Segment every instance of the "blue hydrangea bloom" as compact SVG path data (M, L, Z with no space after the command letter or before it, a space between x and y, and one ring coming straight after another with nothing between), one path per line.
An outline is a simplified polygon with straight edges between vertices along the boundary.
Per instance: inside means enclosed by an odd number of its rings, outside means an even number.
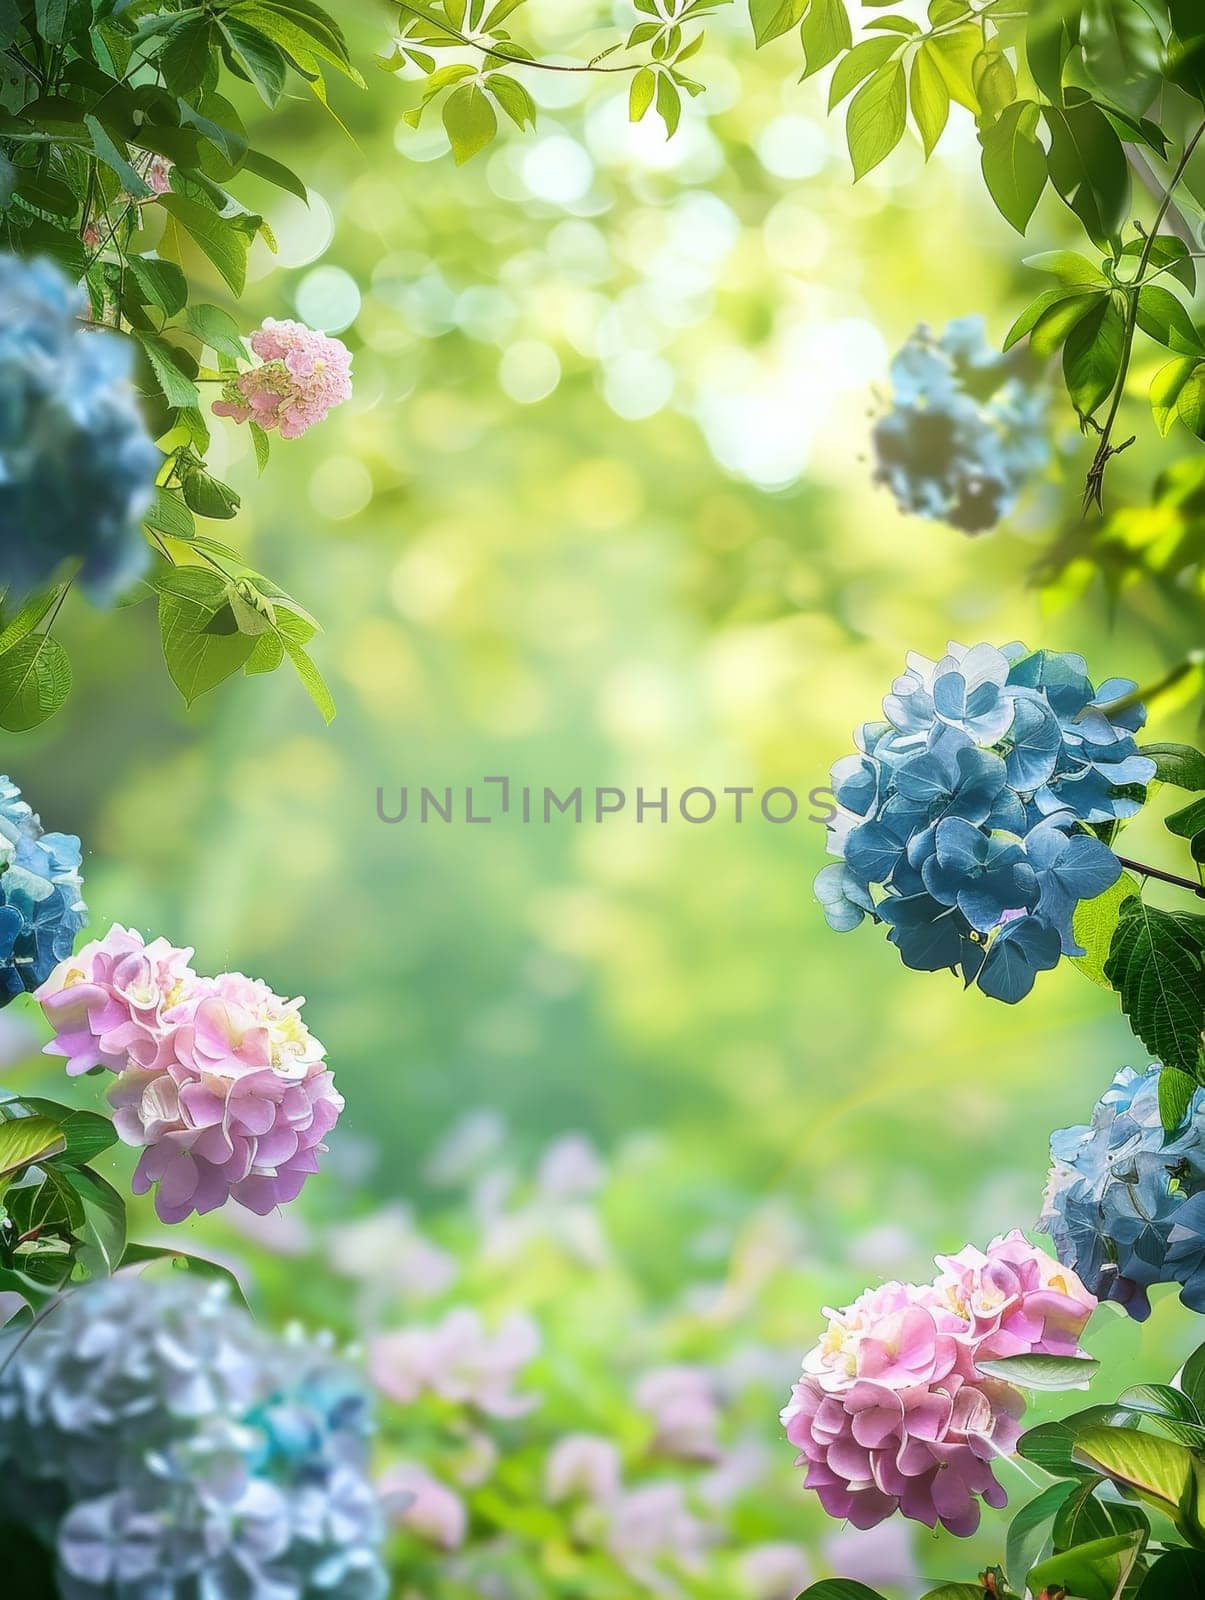
M108 603L141 574L150 553L137 521L150 499L161 458L147 433L130 381L132 354L130 342L117 334L83 329L77 319L87 301L51 263L0 255L0 556L0 585L18 597L46 583L67 559L79 560L79 580L97 603Z
M157 1280L124 1273L73 1292L12 1351L0 1377L0 1518L28 1528L55 1553L60 1600L384 1600L388 1586L380 1555L384 1527L379 1500L366 1472L371 1415L364 1390L321 1342L274 1338L231 1303L223 1285L185 1277Z
M1123 1068L1096 1107L1091 1125L1056 1130L1051 1139L1052 1164L1039 1229L1051 1235L1060 1261L1074 1269L1097 1297L1117 1301L1138 1321L1150 1315L1149 1288L1161 1282L1179 1283L1183 1302L1196 1312L1205 1311L1205 1091L1196 1090L1182 1125L1173 1134L1163 1130L1158 1103L1159 1064L1141 1074Z
M882 704L886 720L866 723L856 732L857 753L837 762L831 773L838 814L828 823L830 853L842 859L821 871L814 887L832 928L847 932L868 917L885 925L905 964L920 970L955 969L990 996L1013 1003L1029 992L1037 972L1054 967L1062 954L1082 954L1072 935L1076 907L1110 888L1121 875L1120 862L1095 831L1135 814L1156 764L1139 752L1134 736L1146 718L1141 704L1116 709L1134 690L1133 682L1113 678L1095 689L1080 656L982 644L969 648L951 643L947 655L936 663L914 653Z
M43 832L39 820L9 779L0 775L0 1008L40 986L58 963L72 953L76 936L88 921L81 894L81 846L77 836Z
M1024 376L1024 355L1002 355L987 344L981 316L954 320L938 339L921 324L891 364L892 408L873 429L877 480L887 484L903 510L929 519L945 521L972 535L987 530L1010 513L1025 482L1048 463L1045 396Z

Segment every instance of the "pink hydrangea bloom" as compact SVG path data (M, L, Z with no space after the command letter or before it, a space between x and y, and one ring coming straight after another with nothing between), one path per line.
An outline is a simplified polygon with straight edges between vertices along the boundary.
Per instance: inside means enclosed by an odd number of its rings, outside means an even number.
M189 964L194 951L174 948L161 937L147 944L138 932L114 925L103 939L92 941L57 967L35 994L57 1035L45 1048L45 1053L65 1057L67 1074L78 1075L100 1066L119 1073L131 1063L148 1068L156 1063L171 1021L197 977Z
M868 1291L842 1312L829 1312L829 1331L804 1359L802 1375L782 1416L789 1440L799 1449L807 1487L815 1490L828 1514L869 1529L897 1510L931 1527L940 1522L952 1533L968 1536L978 1526L981 1499L996 1508L1007 1500L994 1475L992 1461L1013 1452L1025 1401L1016 1387L980 1372L977 1362L1022 1354L1079 1356L1078 1338L1097 1303L1075 1276L1015 1231L994 1241L984 1253L969 1247L956 1256L938 1259L939 1275L926 1286L891 1283Z
M301 1000L282 1000L265 984L236 973L213 978L199 977L187 963L192 951L176 950L161 939L146 945L136 933L118 927L61 964L36 995L57 1034L47 1051L67 1056L69 1073L104 1065L117 1075L108 1094L121 1140L143 1150L132 1181L136 1194L156 1186L155 1211L170 1224L216 1208L231 1197L261 1216L298 1195L344 1105L324 1061L325 1051L300 1018Z
M239 423L254 422L266 430L279 429L282 438L295 439L324 419L328 412L351 396L351 354L341 341L295 321L268 318L248 341L262 364L232 376L223 389L223 398L212 406L215 414L230 417Z

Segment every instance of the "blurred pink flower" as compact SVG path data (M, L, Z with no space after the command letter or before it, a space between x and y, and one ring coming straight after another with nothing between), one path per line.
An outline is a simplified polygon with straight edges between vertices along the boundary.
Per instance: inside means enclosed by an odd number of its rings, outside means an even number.
M93 940L55 968L35 995L56 1034L43 1053L65 1057L67 1074L76 1076L100 1065L118 1073L132 1062L145 1068L156 1064L172 1017L197 978L189 964L194 951L176 948L160 937L147 944L139 933L115 924L102 940Z
M516 1312L490 1333L475 1310L457 1307L436 1325L408 1328L376 1338L370 1350L370 1368L380 1390L398 1403L409 1404L426 1391L454 1403L469 1405L491 1417L510 1418L524 1414L537 1403L536 1397L516 1395L512 1388L520 1372L536 1355L541 1344L538 1329L531 1319Z
M351 354L340 340L294 321L269 318L248 340L252 350L260 359L261 364L233 375L224 387L223 398L212 406L215 415L231 417L238 423L254 422L266 430L279 429L282 438L295 439L324 419L328 412L351 396Z
M959 1535L971 1534L979 1524L979 1499L996 1508L1007 1500L992 1471L993 1459L1013 1452L1025 1400L1014 1386L980 1373L976 1361L1025 1354L1079 1355L1078 1339L1096 1303L1075 1277L1015 1232L993 1241L986 1253L968 1248L955 1257L938 1259L938 1278L926 1287L893 1283L868 1291L842 1312L831 1312L828 1333L803 1360L803 1375L782 1415L788 1438L800 1450L799 1464L807 1466L806 1486L815 1490L829 1515L867 1529L895 1512Z
M718 1432L721 1414L714 1378L704 1367L682 1364L651 1370L638 1383L635 1393L636 1405L652 1419L655 1431L654 1449L666 1455L689 1461L715 1461L720 1455Z
M457 1549L464 1543L468 1520L465 1504L458 1495L419 1465L400 1462L387 1469L377 1483L378 1493L392 1521L431 1543L445 1550Z
M746 1551L740 1562L741 1577L748 1592L755 1600L794 1600L812 1581L811 1563L805 1551L798 1545L782 1542L775 1542L755 1546Z
M595 1504L608 1504L618 1492L621 1480L621 1460L619 1450L612 1440L599 1436L577 1433L562 1437L550 1453L545 1470L545 1494L554 1504L571 1499L582 1499Z
M714 1540L714 1531L691 1511L683 1487L678 1482L652 1482L621 1494L614 1504L607 1534L607 1544L611 1553L633 1579L657 1593L673 1590L672 1574L676 1571L696 1573L703 1571L707 1549Z
M590 1196L600 1188L605 1180L606 1170L593 1144L581 1134L567 1134L550 1143L540 1159L536 1183L543 1199L557 1202Z
M823 1552L826 1565L833 1574L851 1578L875 1589L882 1588L904 1596L911 1596L929 1587L923 1580L916 1561L911 1531L901 1523L887 1522L866 1531L847 1527L833 1531L823 1541Z
M397 1292L414 1301L426 1301L444 1293L457 1276L458 1266L454 1257L428 1239L417 1227L408 1211L400 1205L390 1205L362 1218L335 1227L329 1232L328 1253L331 1265L339 1274Z

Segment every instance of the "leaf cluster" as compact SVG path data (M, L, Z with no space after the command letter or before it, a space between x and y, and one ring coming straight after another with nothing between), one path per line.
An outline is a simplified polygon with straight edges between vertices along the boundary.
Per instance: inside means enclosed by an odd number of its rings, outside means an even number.
M251 86L268 107L278 107L295 82L326 105L329 72L362 84L337 21L312 0L131 0L13 0L0 7L0 47L8 57L0 94L0 247L25 257L49 257L86 288L91 322L129 335L137 343L139 379L149 423L166 457L157 495L145 522L147 537L164 561L176 560L182 543L214 560L219 549L196 533L193 518L230 519L238 511L238 496L204 465L210 439L201 386L226 381L248 357L237 319L228 306L245 291L248 253L257 238L276 248L267 220L238 197L244 178L260 180L306 201L306 183L288 166L253 145L228 91L232 81ZM50 630L72 581L68 579L0 617L0 726L15 732L34 726L58 710L71 691L71 664ZM212 290L198 290L197 277L216 277L229 304L215 304ZM268 435L252 429L260 470L268 460Z

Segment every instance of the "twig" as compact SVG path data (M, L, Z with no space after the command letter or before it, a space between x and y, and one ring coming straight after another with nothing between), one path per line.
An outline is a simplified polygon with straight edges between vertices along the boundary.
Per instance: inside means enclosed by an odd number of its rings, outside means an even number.
M1170 885L1187 889L1197 897L1205 899L1205 884L1195 883L1191 880L1141 863L1118 855L1117 859L1122 866L1138 873L1145 878L1157 880Z
M1138 296L1149 265L1155 242L1172 206L1174 193L1198 144L1205 135L1204 121L1187 143L1168 184L1151 228L1147 234L1130 294L1125 323L1122 354L1115 389L1106 422L1100 431L1100 441L1086 480L1084 499L1085 515L1094 504L1103 514L1103 491L1104 477L1110 460L1134 442L1132 438L1119 445L1111 444L1111 436L1124 395L1130 366L1137 319Z

